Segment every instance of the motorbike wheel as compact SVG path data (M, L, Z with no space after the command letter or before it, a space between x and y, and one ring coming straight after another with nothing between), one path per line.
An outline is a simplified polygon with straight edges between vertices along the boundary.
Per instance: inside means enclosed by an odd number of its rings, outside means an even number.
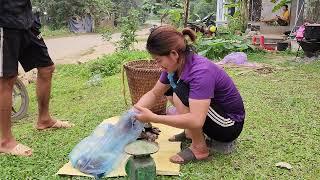
M200 28L195 25L188 25L187 27L194 31L195 32L199 32L202 30Z
M25 86L21 80L19 79L17 79L14 85L12 96L12 105L11 118L13 121L17 121L20 120L26 116L28 111L29 105L29 98L27 90Z

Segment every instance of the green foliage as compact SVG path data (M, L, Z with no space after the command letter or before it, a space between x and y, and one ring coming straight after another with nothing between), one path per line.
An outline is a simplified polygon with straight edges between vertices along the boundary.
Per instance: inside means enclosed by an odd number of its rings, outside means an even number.
M121 51L111 55L107 55L102 58L101 58L94 62L88 64L88 68L92 75L93 74L100 74L103 76L110 76L120 72L123 64L124 63L131 60L146 59L150 59L150 58L149 54L145 51Z
M121 35L120 39L122 39L118 42L118 49L121 50L128 50L133 49L133 46L136 41L137 43L136 35L137 34L135 34L138 29L139 23L140 23L139 18L139 12L135 10L130 10L128 16L122 17L121 21L121 25L120 29L121 31Z
M253 50L253 49L248 41L247 43L241 36L233 36L229 35L227 39L200 39L200 41L196 44L196 48L199 54L204 56L210 59L215 60L221 59L228 54L232 52L248 52Z
M320 126L319 116L320 112L320 82L320 66L320 61L305 63L293 63L294 56L284 56L280 54L269 53L259 54L248 54L249 61L263 62L271 66L281 65L285 62L291 63L285 70L281 70L268 74L260 74L256 72L240 73L248 70L230 68L225 69L237 86L245 103L246 113L245 126L237 141L236 151L228 155L213 153L213 160L198 162L193 162L181 166L180 176L157 176L157 179L164 180L243 179L307 179L314 180L319 179L320 169L319 170L320 154L319 138ZM108 118L119 115L128 109L123 100L122 85L120 74L102 78L102 86L87 86L88 76L78 75L88 71L86 63L78 65L58 65L53 78L52 92L50 102L50 110L55 118L66 119L75 124L74 128L40 132L35 130L34 125L38 113L36 93L34 83L27 86L30 97L30 107L29 116L18 123L13 124L13 132L18 141L33 148L33 156L29 158L5 155L1 155L0 162L1 166L0 171L1 179L19 180L24 179L58 180L81 179L91 180L93 178L61 176L55 175L60 168L69 161L68 155L78 142L87 136L91 134L95 127ZM281 161L288 162L294 167L290 170L276 168L275 164ZM124 180L128 177L126 177L114 178ZM184 148L190 144L184 143Z
M225 14L225 15L228 19L228 28L231 34L235 34L237 32L235 31L240 31L242 30L244 25L243 24L240 10L240 5L241 1L238 2L229 4L224 6L226 8L235 8L237 9L233 15L234 16L228 15L230 14Z
M41 12L47 12L47 16L50 18L49 25L53 28L58 29L62 27L67 25L67 22L70 17L75 16L83 17L85 14L90 13L95 19L99 19L102 17L110 14L112 9L112 2L109 0L68 0L69 1L63 0L48 0L44 1L40 0L32 0L32 4L40 9Z
M113 28L106 26L102 26L98 27L95 31L97 33L101 34L101 35L103 39L104 40L108 41L111 40L112 36L113 33L117 31L117 28Z
M156 1L148 0L144 0L142 7L142 11L143 10L149 14L151 13L156 14L158 14L158 11L161 9L162 5L161 3L157 3Z
M167 23L175 26L178 27L182 25L183 17L184 9L183 11L184 6L183 1L177 0L164 0L166 1L150 0L152 1L145 0L143 6L142 6L145 12L151 13L158 15L161 20L166 22Z
M188 18L192 21L196 21L195 20L201 19L208 15L208 14L216 12L216 0L211 0L211 2L206 2L209 0L201 0L199 1L191 1L190 4L190 18Z
M275 12L279 10L285 5L286 5L290 4L292 0L282 0L279 2L275 1L277 0L273 0L270 2L277 3L272 10L272 12Z
M164 0L163 3L164 1L164 6L174 8L180 8L180 9L184 7L184 1L178 0Z
M41 31L42 36L47 38L50 37L57 37L70 36L74 34L70 32L69 29L68 29L64 27L57 29L53 30L48 26L42 26Z
M165 9L160 11L159 13L164 16L167 16L168 19L170 24L176 27L180 27L182 25L183 21L183 9L176 8L173 8L169 9Z
M138 11L139 17L139 22L141 22L141 23L145 21L148 14L143 10L143 3L142 1L132 0L112 0L113 4L113 8L112 12L115 14L116 18L116 23L120 22L121 23L123 17L130 16L130 9L134 9L134 10Z

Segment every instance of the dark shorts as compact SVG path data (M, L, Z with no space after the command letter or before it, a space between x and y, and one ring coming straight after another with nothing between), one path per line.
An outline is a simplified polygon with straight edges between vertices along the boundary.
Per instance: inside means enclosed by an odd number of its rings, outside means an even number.
M24 30L4 28L0 27L0 77L5 77L14 76L18 74L18 63L19 61L23 68L27 72L34 68L42 67L46 67L50 66L54 64L49 56L47 48L45 43L43 39L40 34L40 30L32 29Z
M244 121L238 122L226 117L225 113L211 101L211 102L207 116L203 127L203 132L209 137L217 141L224 142L230 142L238 138L238 137L242 131L243 127ZM185 106L189 107L189 88L187 84L182 81L178 81L176 89L171 88L164 94L167 96L172 96L174 92L175 93Z

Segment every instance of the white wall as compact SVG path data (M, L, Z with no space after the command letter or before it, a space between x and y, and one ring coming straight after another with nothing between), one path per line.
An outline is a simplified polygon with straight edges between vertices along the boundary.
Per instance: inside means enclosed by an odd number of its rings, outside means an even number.
M217 0L217 7L216 18L216 22L217 26L219 26L226 23L227 22L227 18L225 16L226 12L227 14L227 10L228 9L224 8L225 1L227 0Z

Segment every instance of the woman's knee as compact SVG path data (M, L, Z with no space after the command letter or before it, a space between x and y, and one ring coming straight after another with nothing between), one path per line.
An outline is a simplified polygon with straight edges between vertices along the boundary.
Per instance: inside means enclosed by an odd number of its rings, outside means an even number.
M186 129L185 132L187 136L191 138L191 136L195 136L202 135L203 137L203 129L201 128L197 128L199 129Z

